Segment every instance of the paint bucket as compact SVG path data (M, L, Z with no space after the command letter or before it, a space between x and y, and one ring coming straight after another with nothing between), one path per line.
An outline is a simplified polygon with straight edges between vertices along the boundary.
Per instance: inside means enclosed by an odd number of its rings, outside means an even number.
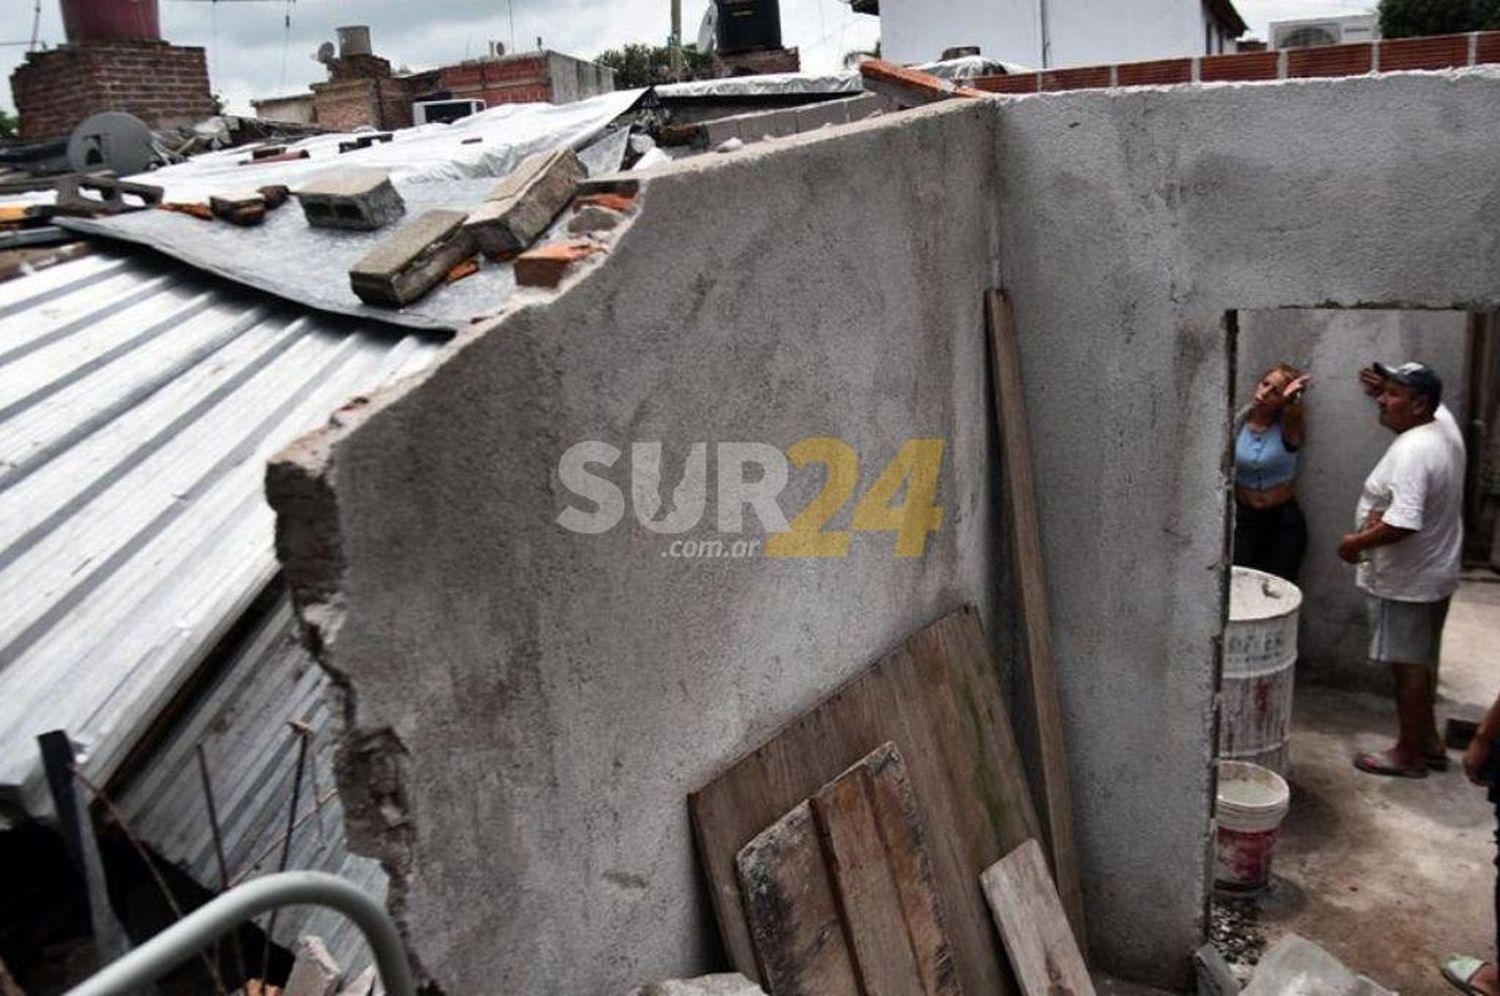
M1231 573L1229 615L1224 634L1218 756L1222 759L1248 761L1285 776L1288 764L1287 747L1291 720L1298 620L1302 594L1297 586L1271 574L1236 566Z
M1216 818L1215 886L1225 890L1239 892L1258 890L1268 884L1278 829L1289 808L1289 786L1280 775L1259 765L1236 761L1219 761Z

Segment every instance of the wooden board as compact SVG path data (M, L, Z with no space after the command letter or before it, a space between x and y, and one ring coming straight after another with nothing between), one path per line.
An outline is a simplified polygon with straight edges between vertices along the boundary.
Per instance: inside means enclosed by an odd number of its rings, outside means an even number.
M1020 984L1022 996L1095 996L1085 962L1070 928L1040 845L1031 839L985 871L982 878L984 890L1011 964Z
M1009 300L1002 291L990 291L986 298L986 312L990 328L996 415L1003 447L1006 502L1011 528L1031 696L1035 708L1043 786L1043 801L1053 868L1063 905L1080 944L1086 947L1082 892L1076 861L1067 760L1050 635L1050 621L1036 495L1015 326Z
M782 730L689 798L692 823L724 942L735 970L760 980L736 871L735 856L752 838L885 741L899 743L927 830L934 881L944 912L956 975L964 991L973 994L1013 993L990 923L979 880L981 871L1039 830L987 641L972 608L964 608L927 627Z
M744 898L745 911L763 987L777 996L861 996L850 951L809 803L803 802L741 849L736 862Z
M758 836L738 854L737 863L749 925L765 988L776 996L961 996L935 887L919 806L896 745L885 743Z
M894 745L887 742L813 797L811 804L863 990L869 996L960 996L961 990L953 971L951 951L942 926L943 916L935 888L918 806L901 757Z

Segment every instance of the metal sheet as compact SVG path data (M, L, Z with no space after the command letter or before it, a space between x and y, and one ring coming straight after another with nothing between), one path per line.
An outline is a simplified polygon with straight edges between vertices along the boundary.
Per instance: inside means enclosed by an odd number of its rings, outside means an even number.
M273 515L261 492L265 460L352 397L428 364L440 347L434 340L317 316L178 267L101 253L0 285L0 605L0 801L0 817L44 817L49 811L33 737L46 730L65 729L84 747L89 777L102 783L216 643L275 574Z
M850 71L819 75L795 73L770 74L734 77L658 85L654 90L662 98L748 97L805 94L857 93L864 89L859 71Z
M329 680L299 645L289 599L284 594L257 604L254 618L211 680L157 748L141 762L141 772L115 800L137 834L156 853L214 892L220 880L209 814L198 769L197 748L201 743L210 774L231 884L277 870L298 757L298 740L289 723L306 722L312 735L288 864L290 870L321 870L346 878L383 902L388 880L377 862L350 854L345 845L342 810L333 782L333 760L339 728L336 704L329 700ZM361 934L344 916L319 907L291 907L278 915L274 940L292 949L303 934L320 936L340 965L350 969L370 961Z
M625 129L605 130L646 91L613 92L568 105L533 104L503 105L448 125L434 124L395 131L391 141L340 155L337 144L351 136L316 136L288 146L310 151L310 160L242 165L249 155L243 149L206 154L134 179L163 186L168 201L204 201L211 195L276 183L295 186L320 172L346 165L387 169L407 205L406 221L431 209L470 210L481 204L498 180L534 151L566 147L581 149L592 173L618 170L624 150ZM321 311L425 330L451 331L499 311L514 287L513 266L482 259L479 273L451 285L441 286L404 308L372 307L361 302L349 285L350 268L395 228L372 232L310 228L295 202L269 213L264 224L246 228L172 212L140 211L110 218L58 220L60 225L77 233L147 246L207 272Z

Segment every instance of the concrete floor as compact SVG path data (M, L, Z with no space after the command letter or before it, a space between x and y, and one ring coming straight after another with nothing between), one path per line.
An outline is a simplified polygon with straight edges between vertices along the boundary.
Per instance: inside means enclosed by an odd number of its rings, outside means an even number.
M1325 947L1353 970L1407 996L1454 992L1437 974L1437 961L1452 951L1493 959L1495 939L1492 904L1495 818L1482 790L1467 782L1454 751L1450 771L1418 780L1370 776L1354 770L1351 759L1359 752L1387 747L1395 733L1394 704L1384 696L1313 688L1297 688L1292 739L1291 806L1275 853L1273 886L1255 903L1268 946L1291 930ZM1500 689L1500 583L1495 580L1466 581L1454 601L1446 628L1440 677L1438 717L1479 718Z

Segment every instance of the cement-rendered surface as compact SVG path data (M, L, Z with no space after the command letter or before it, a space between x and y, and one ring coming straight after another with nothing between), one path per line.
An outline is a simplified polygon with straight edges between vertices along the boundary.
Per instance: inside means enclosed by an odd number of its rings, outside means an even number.
M1012 293L1020 335L1092 954L1100 967L1140 980L1186 987L1205 909L1215 664L1225 581L1230 347L1223 316L1231 309L1323 304L1449 307L1500 303L1500 78L1476 72L1282 84L1063 94L937 106L646 172L642 206L606 261L554 298L459 339L431 373L341 419L347 427L307 441L271 476L288 572L327 665L347 683L353 734L341 782L355 843L388 860L394 905L418 965L449 994L598 992L714 968L714 934L686 822L685 793L922 623L965 600L980 605L1010 680L1007 562L998 504L980 295L997 283ZM764 442L781 449L810 436L844 439L859 456L861 489L909 438L946 440L938 500L947 516L923 558L894 559L890 534L858 533L846 559L687 561L670 556L669 538L630 520L599 536L560 530L559 456L580 440L602 440L627 452L608 475L620 485L632 441L662 441L669 489L692 442ZM823 481L815 468L794 472L782 506L803 510Z

